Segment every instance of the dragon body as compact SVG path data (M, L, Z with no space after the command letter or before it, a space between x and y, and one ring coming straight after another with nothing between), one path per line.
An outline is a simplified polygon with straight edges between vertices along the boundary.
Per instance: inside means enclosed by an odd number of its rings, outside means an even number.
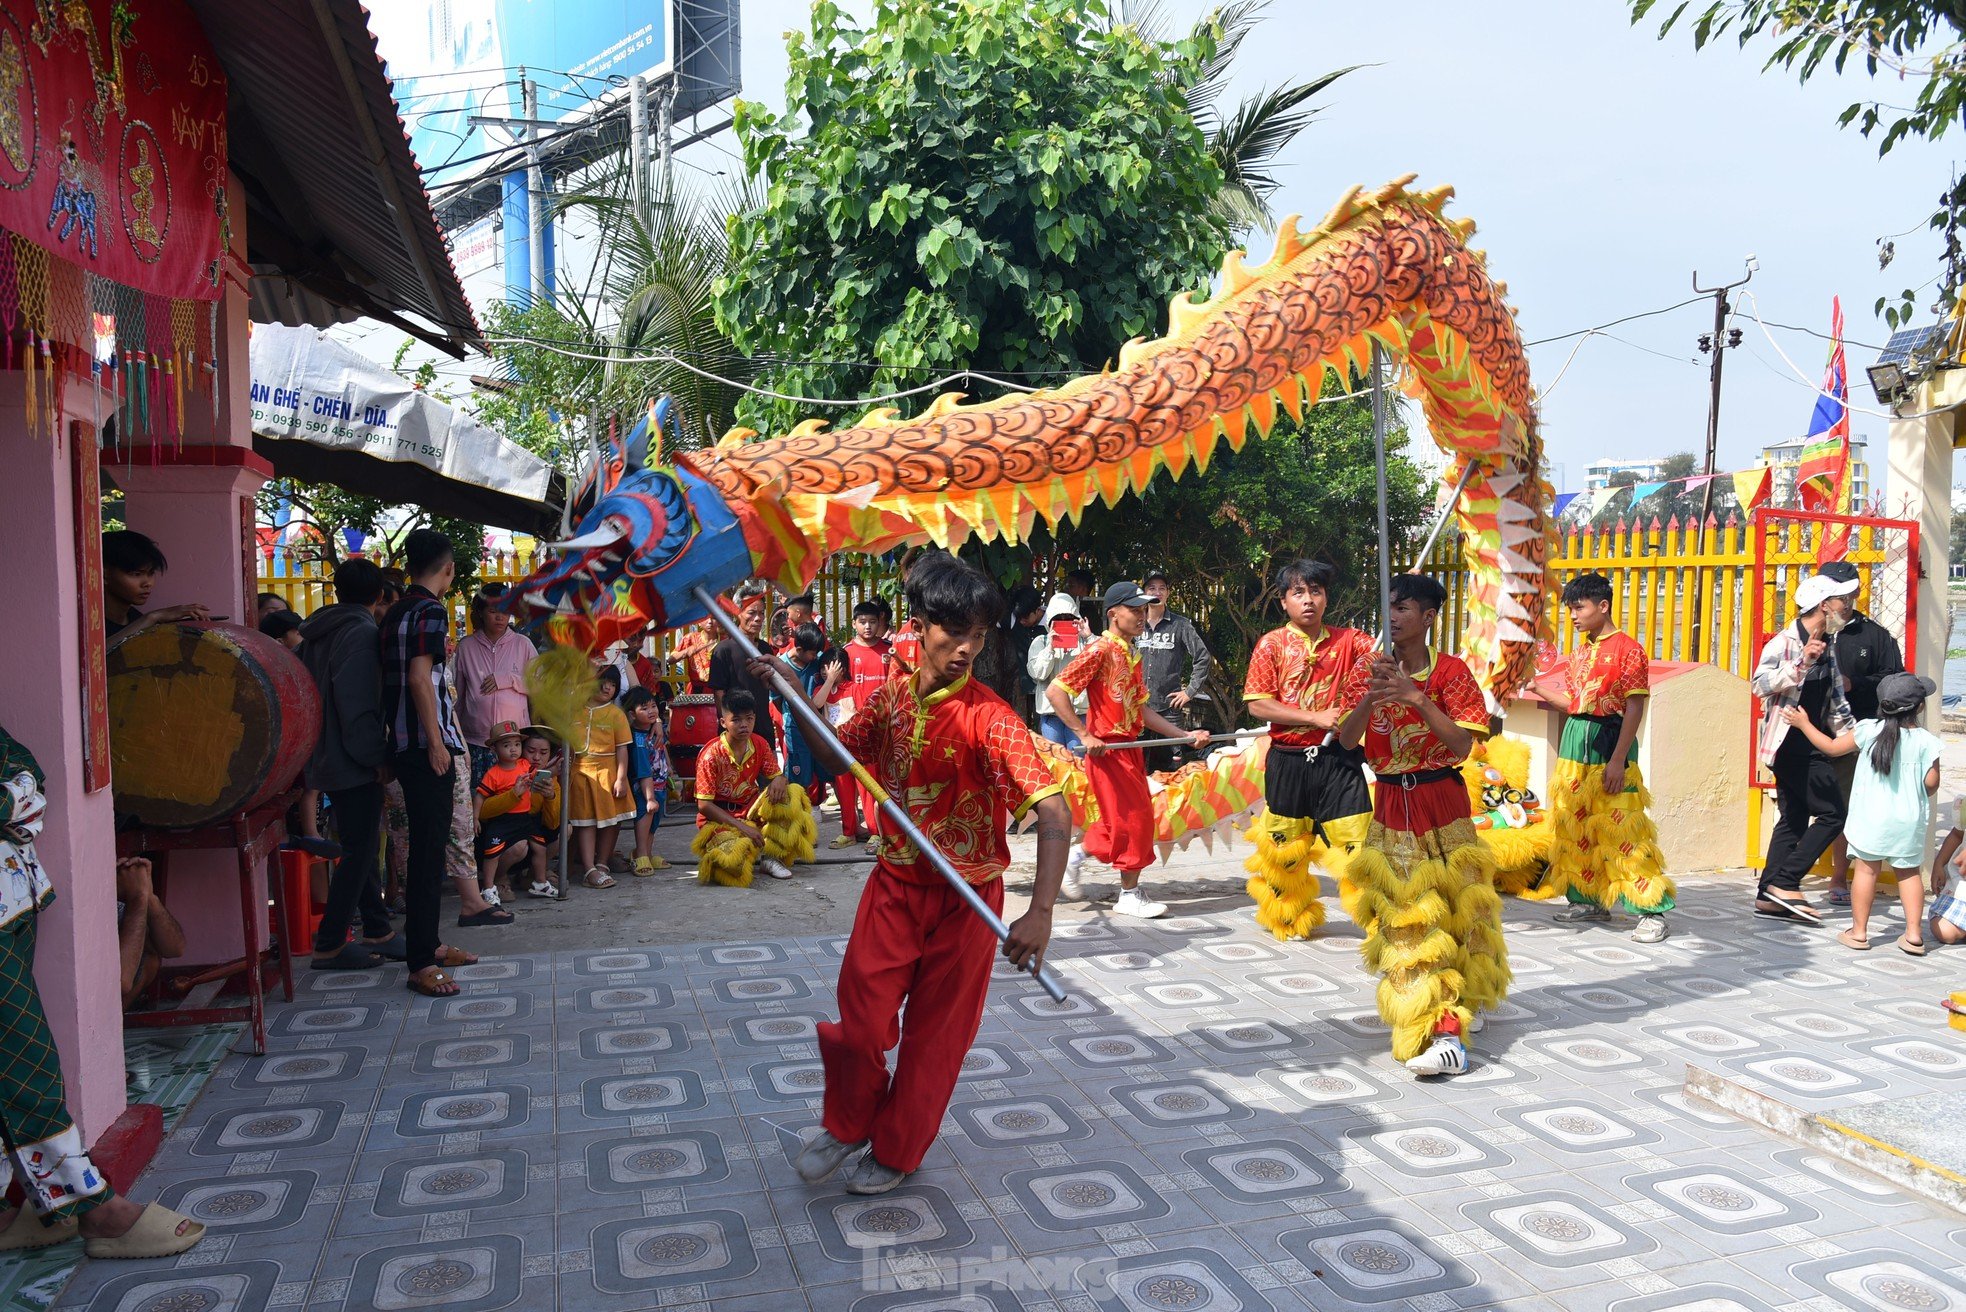
M589 476L576 535L517 589L518 604L555 627L559 639L592 649L651 626L676 628L705 618L693 589L719 590L755 575L801 591L829 556L920 543L954 546L971 537L1020 541L1037 522L1074 521L1095 498L1111 505L1163 472L1177 479L1270 430L1280 411L1299 416L1332 371L1347 381L1366 370L1375 343L1385 348L1450 461L1443 480L1462 489L1455 511L1470 575L1468 628L1462 654L1499 709L1533 673L1535 644L1547 631L1545 568L1553 532L1524 349L1503 289L1468 243L1474 225L1444 214L1452 190L1410 191L1407 178L1373 191L1354 189L1312 230L1286 219L1267 262L1250 266L1239 251L1226 258L1214 295L1176 298L1164 337L1125 345L1114 368L1047 390L972 405L946 394L913 419L879 409L838 430L814 419L777 438L736 429L714 448L661 460L658 409ZM1171 843L1261 801L1260 754L1223 754L1225 779L1188 783L1168 805L1158 837Z

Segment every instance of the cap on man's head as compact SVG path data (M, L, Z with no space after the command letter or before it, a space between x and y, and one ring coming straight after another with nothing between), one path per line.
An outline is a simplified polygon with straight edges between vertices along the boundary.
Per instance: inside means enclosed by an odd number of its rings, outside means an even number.
M487 738L489 743L494 744L508 738L523 738L523 730L516 721L507 720L494 723Z
M1858 580L1839 581L1822 574L1817 574L1806 579L1796 588L1793 599L1798 614L1805 614L1815 610L1828 598L1851 595L1859 589Z
M1817 572L1819 576L1841 583L1857 583L1860 577L1856 567L1846 560L1837 560L1821 565Z
M1908 672L1900 672L1882 678L1877 687L1878 708L1881 713L1889 715L1904 715L1915 709L1937 691L1937 684L1928 677Z
M1143 585L1158 580L1164 582L1172 582L1169 576L1164 570L1157 569L1147 572L1142 581Z
M1130 581L1123 581L1114 584L1107 589L1102 602L1102 609L1108 611L1116 607L1145 607L1151 604L1152 598L1142 590L1138 584Z

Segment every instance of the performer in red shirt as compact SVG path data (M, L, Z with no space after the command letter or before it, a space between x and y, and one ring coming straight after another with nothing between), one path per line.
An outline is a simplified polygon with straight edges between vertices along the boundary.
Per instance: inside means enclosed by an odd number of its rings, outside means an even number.
M1373 814L1366 840L1349 862L1348 877L1358 890L1354 913L1368 934L1362 951L1367 967L1381 976L1377 1009L1392 1030L1392 1055L1419 1076L1459 1075L1469 1068L1464 1036L1477 1026L1478 1013L1501 1002L1510 978L1502 935L1499 897L1494 889L1495 862L1473 828L1461 765L1490 724L1484 695L1468 668L1456 656L1430 651L1427 638L1446 596L1442 585L1426 576L1406 574L1392 578L1388 619L1394 653L1362 656L1349 676L1346 699L1356 703L1340 726L1339 738L1350 749L1361 745L1375 777Z
M1245 679L1244 702L1252 717L1270 722L1270 743L1265 761L1265 809L1248 832L1257 849L1244 863L1251 876L1245 888L1257 902L1257 922L1281 941L1307 939L1326 917L1312 863L1328 859L1344 905L1351 910L1353 890L1342 873L1346 861L1364 839L1372 810L1360 753L1338 743L1336 730L1352 703L1346 700L1346 684L1357 661L1373 651L1373 639L1353 629L1323 623L1335 570L1328 563L1300 558L1281 567L1276 581L1287 624L1266 634L1253 650Z
M1138 891L1140 873L1155 858L1152 804L1142 751L1124 746L1142 736L1143 726L1155 736L1191 738L1197 750L1207 747L1207 730L1184 731L1151 709L1135 641L1144 630L1150 597L1136 582L1115 583L1103 597L1107 632L1078 653L1056 676L1045 694L1053 713L1078 737L1086 753L1086 765L1098 813L1068 860L1062 894L1075 900L1085 896L1077 875L1087 855L1112 866L1120 874L1121 892L1115 906L1116 913L1150 920L1165 913L1166 905L1149 900ZM1072 706L1072 694L1086 695L1089 706L1083 723Z
M817 1027L825 1078L823 1125L793 1163L807 1182L822 1181L865 1144L869 1149L845 1183L849 1193L878 1194L894 1187L919 1166L938 1129L982 1017L995 946L993 933L911 844L889 842L864 889L838 978L839 1021ZM869 769L991 908L1002 914L1008 819L1037 810L1037 871L1028 912L1010 924L1002 954L1019 966L1044 955L1071 831L1070 810L1035 740L1007 703L971 677L971 667L1001 614L1002 596L986 576L944 553L918 561L906 584L911 627L921 636L922 666L887 683L839 732L842 745ZM884 1055L900 1045L892 1077Z
M753 695L742 688L724 693L721 720L723 732L700 751L696 763L695 786L699 832L691 848L699 857L699 882L748 888L754 868L762 868L769 877L782 880L793 877L782 851L751 818L754 805L766 794L774 806L786 805L790 797L789 783L768 741L754 732L757 708Z
M1612 614L1612 587L1606 576L1587 572L1568 581L1561 596L1580 638L1567 660L1567 688L1533 683L1539 697L1568 711L1549 788L1556 832L1547 884L1572 904L1553 918L1566 922L1608 922L1613 907L1639 917L1631 938L1649 944L1667 938L1666 914L1675 906L1676 884L1664 871L1656 827L1648 814L1650 798L1638 768L1636 742L1649 696L1649 662L1643 647L1616 627Z
M893 611L886 601L871 599L856 604L852 619L855 637L840 648L847 667L845 679L828 706L829 720L837 726L848 722L893 675L890 658L893 645L887 637ZM837 775L834 781L839 796L842 834L830 844L835 850L866 842L870 854L878 856L881 830L876 799L862 790L850 772Z

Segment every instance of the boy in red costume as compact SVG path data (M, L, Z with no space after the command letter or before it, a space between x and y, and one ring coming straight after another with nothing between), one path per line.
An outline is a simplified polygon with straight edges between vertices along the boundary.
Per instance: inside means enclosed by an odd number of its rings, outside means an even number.
M852 620L855 637L841 648L846 664L846 681L836 692L827 709L835 726L848 722L889 679L893 671L889 658L893 645L887 637L893 612L885 601L870 598L855 605ZM835 850L866 842L869 854L878 856L881 828L874 796L862 790L850 772L834 777L840 804L842 834L829 845Z
M1148 900L1137 890L1141 872L1154 858L1154 825L1143 752L1125 747L1148 729L1155 737L1186 737L1201 751L1210 739L1206 730L1185 731L1148 707L1149 698L1135 641L1145 629L1150 596L1136 583L1127 580L1109 587L1102 602L1108 630L1071 660L1055 678L1045 694L1052 711L1080 740L1099 815L1070 854L1061 895L1078 901L1084 896L1078 873L1087 855L1111 866L1120 874L1121 888L1115 913L1149 920L1165 913L1166 905ZM1083 723L1072 706L1072 695L1084 693L1089 703Z
M825 1078L823 1127L794 1160L802 1179L817 1184L866 1145L845 1187L856 1195L885 1193L917 1168L935 1136L982 1018L995 945L991 931L911 844L896 834L887 845L864 890L837 983L840 1020L817 1027ZM1037 871L1029 911L1010 925L1002 953L1019 967L1044 955L1071 831L1070 810L1033 737L1006 702L971 677L971 668L1001 614L1002 598L988 578L944 553L925 558L910 572L906 586L911 626L920 638L920 667L887 683L839 732L841 742L907 810L910 817L991 908L1001 915L1009 817L1037 812ZM900 1044L892 1077L884 1055Z
M1478 1013L1499 1003L1510 979L1503 942L1494 861L1473 827L1461 765L1490 724L1485 699L1471 672L1456 656L1430 651L1428 636L1446 595L1440 583L1424 576L1405 574L1391 579L1389 621L1394 652L1359 659L1347 681L1346 700L1355 704L1340 726L1339 740L1350 749L1361 745L1375 776L1372 817L1365 841L1348 862L1347 877L1357 890L1353 911L1367 935L1362 951L1367 967L1379 975L1378 1010L1392 1031L1392 1056L1420 1076L1459 1075L1469 1068L1464 1036L1478 1026Z

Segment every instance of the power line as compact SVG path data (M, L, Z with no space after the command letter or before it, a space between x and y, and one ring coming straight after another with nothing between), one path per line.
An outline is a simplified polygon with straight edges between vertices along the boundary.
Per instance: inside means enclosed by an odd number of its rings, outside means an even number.
M1706 296L1695 296L1668 306L1627 315L1601 324L1523 343L1525 349L1531 347L1557 342L1585 333L1601 333L1606 329L1636 320L1664 314L1706 300Z

